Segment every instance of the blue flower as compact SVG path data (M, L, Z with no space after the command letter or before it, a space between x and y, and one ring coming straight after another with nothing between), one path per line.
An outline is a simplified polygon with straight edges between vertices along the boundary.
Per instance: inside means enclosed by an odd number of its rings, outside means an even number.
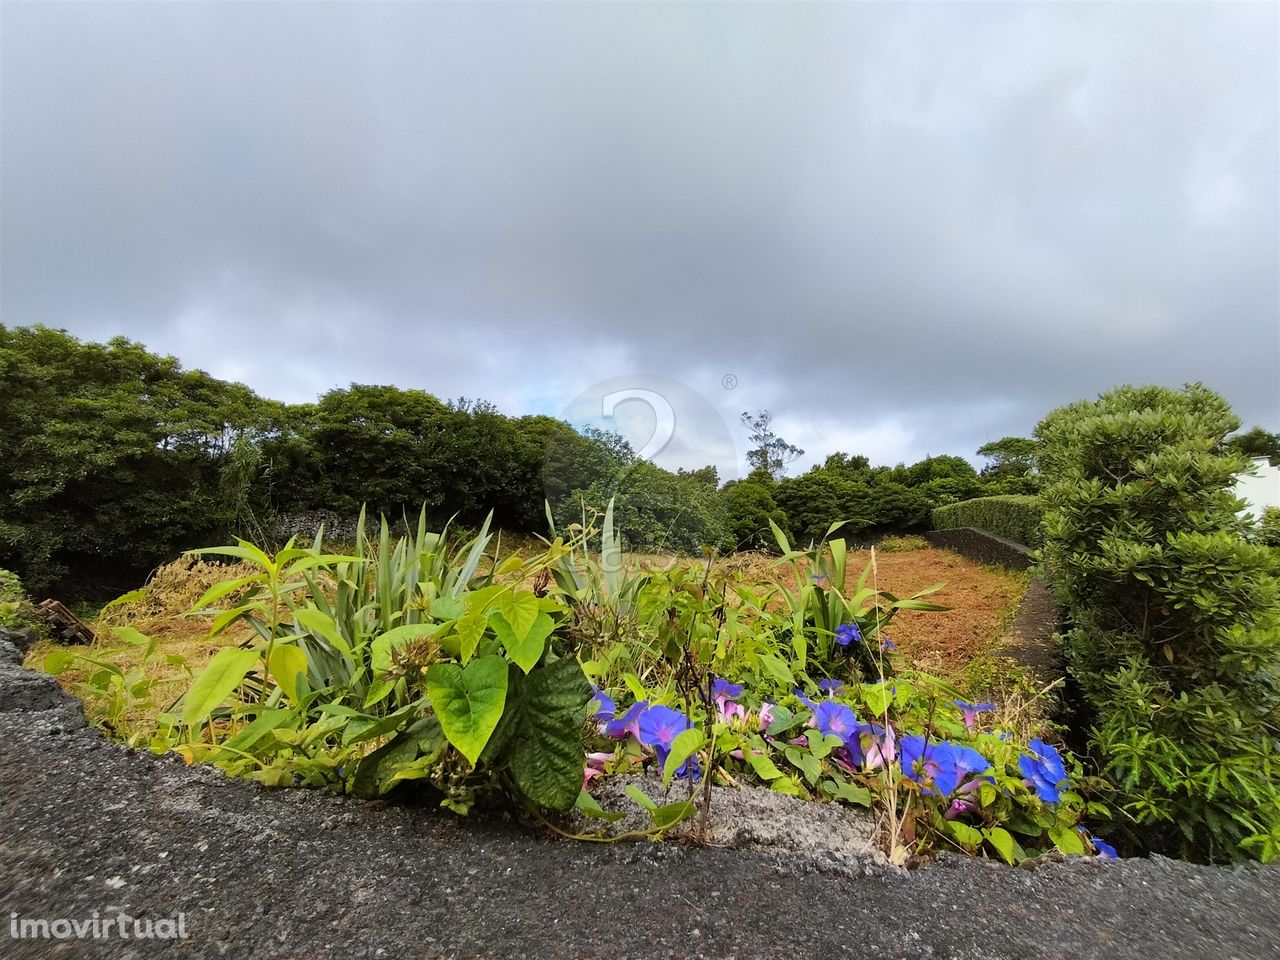
M817 682L818 689L830 695L834 695L842 690L845 685L844 681L836 679L824 679Z
M897 650L897 646L887 635L883 634L880 637L880 648L882 652L892 652Z
M742 684L733 684L722 678L717 678L714 682L712 692L713 699L719 704L723 704L725 700L733 700L742 695L744 689Z
M660 762L664 761L676 736L683 731L692 727L692 721L679 711L663 705L656 705L647 708L639 718L639 741L644 745L653 747L658 754Z
M597 707L591 716L598 721L608 721L614 718L616 711L616 706L614 702L608 695L593 684L593 697L589 705Z
M649 705L647 699L635 703L621 716L606 722L604 730L604 735L612 739L623 740L629 735L640 738L639 722L641 717Z
M922 735L907 735L901 739L900 761L903 772L906 776L925 787L925 793L932 792L930 786L946 797L954 792L966 775L983 773L992 765L982 754L971 748L946 741L929 742Z
M853 621L839 625L836 629L835 634L835 639L837 644L842 647L848 647L851 643L856 641L861 642L862 638L861 630L857 623Z
M1099 857L1106 859L1117 859L1118 855L1116 849L1108 843L1097 838L1090 838L1093 845Z
M1018 762L1020 771L1026 779L1027 786L1032 787L1038 797L1045 803L1058 803L1061 791L1067 788L1068 784L1065 766L1057 749L1036 738L1029 742L1029 753L1020 756Z
M858 729L858 722L854 713L850 707L832 700L825 700L813 708L811 723L823 736L833 734L843 740L847 740L856 734Z

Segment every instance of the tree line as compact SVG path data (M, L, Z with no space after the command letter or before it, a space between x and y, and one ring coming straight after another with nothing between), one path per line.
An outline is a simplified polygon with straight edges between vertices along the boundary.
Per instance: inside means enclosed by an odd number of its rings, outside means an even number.
M483 400L443 400L424 391L383 385L355 385L330 391L311 404L284 404L158 355L123 337L95 344L46 327L0 327L0 566L15 570L37 589L94 564L131 578L187 548L223 541L234 535L269 539L274 518L324 510L352 516L363 506L394 519L426 509L432 521L477 526L491 510L496 526L511 532L546 533L548 503L559 525L568 525L613 499L619 530L631 548L694 552L707 545L723 550L767 546L770 519L799 541L821 537L834 519L847 520L846 532L923 529L934 506L991 493L1031 493L1039 483L1034 467L1034 441L1007 437L978 451L990 462L981 472L959 456L934 456L909 466L873 466L865 456L836 453L802 475L785 477L787 464L799 452L775 434L767 412L743 416L752 436L751 473L741 481L722 484L713 467L671 472L638 458L623 437L544 416L508 417Z

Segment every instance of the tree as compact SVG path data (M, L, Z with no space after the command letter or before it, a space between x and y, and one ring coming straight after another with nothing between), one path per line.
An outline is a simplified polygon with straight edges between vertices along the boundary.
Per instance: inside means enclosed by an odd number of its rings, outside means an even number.
M734 550L755 549L776 549L770 525L770 520L789 534L788 517L775 501L768 486L748 479L727 485L721 493L723 505L724 523L728 549Z
M250 443L256 443L279 405L264 401L243 385L220 381L200 371L185 371L174 358L154 355L135 342L119 337L106 344L83 343L65 332L39 327L0 327L0 483L0 566L15 567L30 586L41 589L60 577L74 558L117 569L145 569L224 530L243 503L243 490L221 482L224 467L238 442L242 460Z
M1023 476L1032 473L1035 468L1035 456L1038 445L1036 439L1012 436L1006 436L999 440L990 442L978 448L976 453L989 461L982 471L985 477Z
M741 423L747 427L752 446L747 455L748 464L754 469L762 469L768 471L775 480L785 475L787 465L802 455L804 451L777 436L772 427L773 416L768 410L762 410L753 415L744 411L740 416Z
M1280 642L1280 585L1276 555L1267 547L1246 542L1232 485L1245 460L1224 441L1240 424L1223 398L1198 383L1182 389L1120 387L1100 397L1053 411L1038 427L1040 467L1046 479L1043 560L1071 618L1064 645L1069 666L1094 717L1089 744L1110 787L1118 828L1136 822L1135 844L1206 859L1267 858L1280 852Z
M1280 433L1271 433L1260 426L1255 426L1249 430L1228 438L1227 443L1233 450L1247 457L1266 457L1272 465L1280 464Z

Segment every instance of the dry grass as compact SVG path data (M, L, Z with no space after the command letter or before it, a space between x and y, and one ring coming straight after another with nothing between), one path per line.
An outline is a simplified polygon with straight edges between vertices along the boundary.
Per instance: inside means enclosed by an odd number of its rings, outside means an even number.
M25 665L40 670L47 655L56 650L68 650L111 663L126 673L139 669L154 682L146 699L134 703L125 714L119 734L125 736L140 731L185 691L191 676L199 672L221 648L243 641L250 631L239 623L211 640L208 636L209 620L205 617L189 617L185 615L207 589L219 581L243 577L255 571L251 564L220 565L185 556L158 569L143 588L141 597L104 610L92 625L98 638L89 648L64 646L45 641L38 642L27 655ZM121 643L112 629L116 627L130 627L157 641L157 655L143 664L144 648ZM80 662L58 676L59 682L70 690L87 678L94 667ZM105 706L90 696L86 700L86 709L91 719L102 715ZM235 602L236 593L223 602Z

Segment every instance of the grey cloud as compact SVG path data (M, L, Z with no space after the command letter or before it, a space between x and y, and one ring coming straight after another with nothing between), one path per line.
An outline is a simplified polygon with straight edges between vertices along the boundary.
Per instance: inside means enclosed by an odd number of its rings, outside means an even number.
M1280 18L1273 5L872 5L816 6L11 4L1 6L0 315L6 323L48 322L94 338L124 333L272 395L298 400L347 381L388 382L493 399L510 412L557 412L591 384L622 373L673 377L701 394L733 424L736 409L769 406L809 447L850 438L882 444L885 458L971 452L986 439L1029 430L1047 409L1125 382L1204 380L1227 394L1246 421L1280 426ZM731 371L741 384L728 396L718 382Z

